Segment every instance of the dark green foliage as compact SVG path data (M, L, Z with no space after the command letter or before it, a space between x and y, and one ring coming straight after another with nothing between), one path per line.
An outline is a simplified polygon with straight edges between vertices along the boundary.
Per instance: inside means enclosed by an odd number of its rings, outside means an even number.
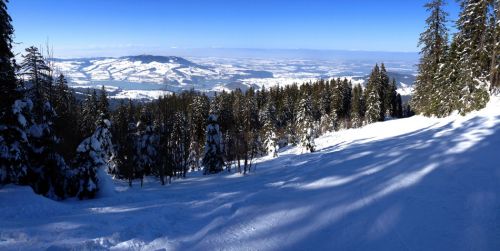
M429 116L434 115L439 117L447 116L453 111L458 111L462 114L483 108L489 100L489 94L487 89L489 85L492 93L496 93L495 88L498 84L498 33L494 30L498 30L498 1L484 0L460 0L461 12L457 25L458 31L453 37L452 43L448 46L446 22L447 13L443 12L444 0L434 0L425 6L430 12L430 16L427 20L427 29L421 36L419 43L422 47L421 58L414 97L412 99L412 105L417 112Z
M224 163L223 154L222 135L220 131L220 128L217 120L217 116L212 114L208 119L208 123L206 131L206 135L205 154L203 158L202 163L205 168L204 174L212 174L220 172L223 170Z

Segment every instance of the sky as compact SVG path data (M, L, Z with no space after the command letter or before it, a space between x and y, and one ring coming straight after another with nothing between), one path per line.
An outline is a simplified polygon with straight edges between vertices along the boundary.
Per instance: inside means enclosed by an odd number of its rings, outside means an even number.
M15 30L15 51L20 52L28 46L50 44L56 57L115 56L138 54L173 54L190 50L195 54L203 49L218 48L284 49L385 51L398 52L416 52L418 36L423 31L427 14L423 6L426 0L272 0L71 0L11 0L8 6ZM447 8L450 13L450 19L456 19L458 11L455 1L450 0Z

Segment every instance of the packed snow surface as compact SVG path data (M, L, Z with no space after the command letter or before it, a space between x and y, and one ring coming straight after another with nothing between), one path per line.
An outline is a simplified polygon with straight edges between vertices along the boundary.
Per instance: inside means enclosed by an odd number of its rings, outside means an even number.
M444 119L416 117L373 124L360 129L331 133L317 139L318 152L303 155L300 148L283 148L279 158L262 158L251 175L227 174L203 176L199 173L190 173L188 178L163 187L155 179L148 179L143 189L136 184L129 189L124 181L114 181L115 195L84 201L69 200L58 202L36 195L27 187L7 186L0 189L0 250L339 250L500 250L500 99L494 98L487 108L464 117L456 115Z

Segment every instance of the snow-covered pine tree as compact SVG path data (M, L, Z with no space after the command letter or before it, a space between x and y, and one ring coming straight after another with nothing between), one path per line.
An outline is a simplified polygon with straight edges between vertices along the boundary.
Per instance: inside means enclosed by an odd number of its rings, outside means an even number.
M30 119L25 116L31 114L32 104L30 100L21 100L23 95L19 89L18 82L15 75L15 63L14 54L12 53L13 27L11 23L11 18L7 10L6 0L1 0L0 3L0 99L0 185L6 183L27 184L26 176L28 169L27 150L27 139L25 131Z
M67 82L63 74L60 74L56 79L52 104L57 116L54 122L54 128L60 137L61 140L59 145L58 150L66 159L70 159L74 158L75 150L78 144L82 141L79 130L74 129L79 127L78 121L79 119L79 106L76 99L73 94L73 91L68 87ZM70 130L67 128L73 128Z
M98 114L106 119L108 119L110 118L109 113L109 103L107 95L107 92L104 86L102 86L101 89L98 102L98 110L97 108Z
M2 111L0 123L0 185L3 184L12 183L22 185L30 185L30 180L27 174L30 168L29 155L29 144L27 132L32 123L31 113L32 114L33 103L28 99L23 99L21 100L16 100L11 107Z
M332 113L331 105L332 101L332 93L330 87L329 81L325 82L323 91L321 92L320 105L320 111L321 115L320 122L320 131L321 133L325 133L333 130L335 128L333 127L334 123Z
M173 152L173 158L175 165L175 170L177 173L178 177L182 177L185 178L188 170L189 153L190 137L189 132L190 131L186 130L187 124L187 118L183 112L176 112L174 116L173 130L172 131L171 140L174 147Z
M23 60L20 65L20 75L23 79L29 97L33 100L34 106L35 117L41 117L43 113L44 105L46 101L51 102L53 78L52 80L51 70L48 66L46 61L37 47L32 46L25 49L26 54L22 55Z
M377 87L379 95L381 106L380 117L380 121L383 121L388 114L390 114L391 100L390 96L387 94L389 94L390 86L390 79L389 77L384 63L382 63L380 67L380 79L377 84Z
M293 93L298 92L297 85L291 86L293 87L288 86L284 89L284 93L283 104L282 110L280 114L280 119L285 126L285 134L287 139L287 143L290 144L296 145L299 141L298 137L298 133L296 119L296 99Z
M334 130L339 130L341 126L340 120L342 116L342 97L341 82L340 78L336 80L334 79L333 78L330 82L330 87L332 95L331 100L331 121L333 122L332 126Z
M206 118L208 117L209 109L210 104L208 98L204 95L196 95L193 99L189 107L189 121L191 136L191 143L189 149L190 153L189 160L189 164L192 169L200 169L199 161L201 158L202 149L205 138Z
M81 134L85 137L91 136L94 131L95 127L95 121L99 121L99 109L97 93L95 89L87 91L86 97L82 104L81 111L80 122L79 122Z
M420 36L418 45L422 48L420 53L421 57L418 66L418 74L415 85L415 92L412 98L412 107L419 113L429 115L434 113L431 108L432 101L442 97L441 92L436 86L441 86L436 82L436 78L442 64L443 58L445 57L448 38L447 18L448 14L444 11L445 0L433 0L424 6L430 14L426 21L426 30Z
M263 137L262 135L263 141L264 154L268 155L272 155L273 157L277 157L279 148L278 143L278 138L276 132L276 108L273 100L269 97L265 105L261 115L261 120L263 124L262 129Z
M397 118L397 94L398 96L397 90L396 79L393 79L386 91L386 97L387 111L386 116L389 116L393 118Z
M33 116L27 132L27 137L29 144L28 152L30 167L28 170L29 182L35 192L54 199L60 199L66 197L66 183L65 176L68 169L64 159L58 152L60 139L56 134L54 122L58 117L49 100L54 100L53 94L51 69L47 65L45 60L36 47L31 47L26 49L26 53L21 64L20 73L23 78L27 92L27 97L33 101Z
M353 91L351 107L351 126L354 128L358 128L362 126L363 124L363 113L362 109L363 109L362 105L363 91L361 85L360 86L359 84L354 86Z
M205 154L202 161L202 165L204 166L204 174L212 174L220 172L223 170L224 163L223 154L223 149L221 144L222 136L218 122L217 115L211 114L208 118L208 124L206 130L206 135Z
M403 118L403 109L402 98L400 94L398 93L396 96L396 105L395 116L398 118Z
M305 151L314 152L315 150L315 137L316 135L312 115L312 103L310 93L305 92L299 104L299 107L297 119L297 122L299 126L300 134L300 141L301 145Z
M158 137L154 129L151 114L144 108L141 113L141 117L137 125L136 159L135 162L137 166L137 169L142 171L143 175L151 175L154 166L156 161L158 152L157 148L158 144Z
M352 82L350 81L346 78L344 78L342 86L342 94L343 104L344 124L344 128L349 128L350 118L350 111L352 99Z
M110 120L104 119L104 114L96 124L98 125L95 131L92 135L81 142L77 149L77 156L73 163L76 172L74 177L77 185L76 196L81 199L90 198L94 198L99 190L100 189L109 185L104 183L107 181L106 173L114 163L116 154L112 143L111 126Z
M53 121L57 116L50 103L46 101L38 113L41 112L40 117L35 115L33 121L28 130L29 152L30 169L28 173L30 177L30 183L36 193L41 194L54 199L61 199L66 197L66 184L65 175L68 169L64 159L57 151L60 140L54 129Z
M492 94L496 95L500 95L500 0L492 0L493 10L492 17L490 20L490 31L492 35L492 39L491 41L492 45L491 58L490 83L491 83L490 90Z
M383 114L382 109L382 99L380 96L380 70L377 64L372 71L366 87L365 94L366 106L366 110L365 119L368 124L383 120L382 115Z
M486 48L487 22L487 17L489 2L491 0L461 0L460 3L462 10L458 21L457 22L458 33L456 37L460 56L459 64L461 68L458 80L463 87L461 90L461 97L459 107L461 113L465 114L471 111L480 109L484 107L489 99L487 87L488 76L490 71L489 64L490 63Z
M432 110L435 116L442 117L448 116L453 111L459 110L459 104L461 97L461 91L464 87L460 81L459 83L459 76L461 69L459 64L460 56L458 53L457 39L453 39L452 43L444 56L441 60L441 64L437 74L435 83L439 88L441 93L446 95L441 95L433 94L434 108L429 105L429 113Z

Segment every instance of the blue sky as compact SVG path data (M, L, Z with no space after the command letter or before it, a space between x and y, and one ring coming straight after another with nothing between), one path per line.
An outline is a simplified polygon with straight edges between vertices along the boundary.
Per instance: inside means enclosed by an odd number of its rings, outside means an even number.
M243 1L235 0L56 0L13 0L8 5L16 32L17 52L27 46L44 44L48 39L54 50L55 56L63 57L82 56L114 56L141 53L164 54L175 54L175 50L194 48L244 48L277 49L351 50L376 51L397 51L402 52L417 51L417 39L424 26L424 21L427 15L423 7L426 0L340 0L316 1L290 0L286 1L260 0ZM458 10L455 1L451 0L448 6L452 20L456 17Z

